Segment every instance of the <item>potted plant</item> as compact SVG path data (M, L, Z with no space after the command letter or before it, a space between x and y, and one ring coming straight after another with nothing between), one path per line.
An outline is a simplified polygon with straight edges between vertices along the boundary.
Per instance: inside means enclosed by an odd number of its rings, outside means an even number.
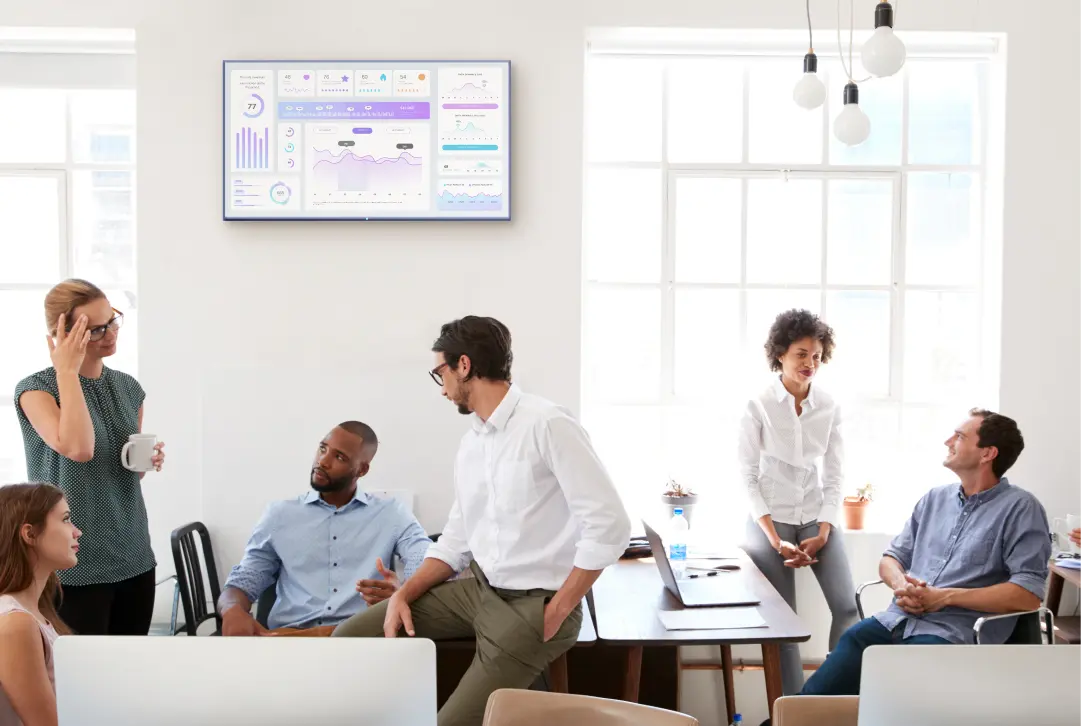
M667 510L667 517L669 521L674 515L674 509L678 507L683 509L683 515L691 524L692 511L698 497L691 489L680 484L673 479L669 479L662 495L662 501Z
M845 496L843 503L843 507L845 526L846 530L863 530L866 510L873 498L873 486L870 482L858 488L855 496Z

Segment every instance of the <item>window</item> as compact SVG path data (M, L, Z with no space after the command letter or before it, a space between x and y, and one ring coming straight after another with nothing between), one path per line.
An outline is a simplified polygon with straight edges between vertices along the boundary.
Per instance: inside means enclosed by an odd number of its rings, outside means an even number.
M8 86L9 76L0 74L0 318L6 322L4 352L0 362L0 483L24 480L26 476L22 439L14 408L13 393L17 382L27 375L50 365L45 337L43 296L60 279L81 276L103 287L115 307L125 312L124 343L107 365L135 374L138 312L135 267L135 101L133 88L104 88L82 83L76 88ZM5 57L0 43L1 69L20 63L30 71L20 78L34 78L35 57L55 65L57 57L14 52ZM97 83L110 80L97 75Z
M633 514L656 515L663 484L670 476L698 491L704 516L739 533L746 513L735 455L739 422L747 399L770 381L762 347L774 316L794 306L820 313L835 330L838 348L818 379L842 404L845 426L846 492L870 480L878 490L870 524L896 530L926 489L949 481L942 443L970 407L997 404L998 308L997 245L986 190L988 183L988 137L994 121L987 89L1000 72L993 49L977 43L938 50L912 43L903 73L861 85L861 105L872 121L871 138L858 148L844 147L830 133L845 79L835 56L820 55L819 71L830 90L825 107L806 113L791 101L803 51L797 42L779 58L777 41L750 50L746 43L704 51L639 43L634 47L592 44L587 61L583 329L583 419Z

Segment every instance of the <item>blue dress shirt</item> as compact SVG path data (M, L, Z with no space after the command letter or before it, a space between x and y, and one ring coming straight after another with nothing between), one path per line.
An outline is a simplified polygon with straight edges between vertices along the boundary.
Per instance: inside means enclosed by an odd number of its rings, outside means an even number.
M403 560L405 578L411 576L424 558L431 541L413 515L398 500L378 498L358 490L353 499L339 510L326 502L313 490L295 499L275 502L269 505L250 538L242 561L232 570L224 586L241 589L254 603L266 588L276 584L276 602L268 618L269 628L336 625L367 607L355 586L359 579L381 579L376 567L376 559L381 557L387 568L392 568L395 553Z
M995 487L966 498L959 484L933 488L919 501L904 528L884 553L898 561L911 575L939 588L982 588L1009 582L1028 590L1042 600L1048 576L1051 548L1048 523L1044 509L1033 494L1011 485L1004 476ZM954 643L974 643L973 627L977 618L987 614L952 606L920 616L909 615L894 603L874 617L890 631L904 621L904 637L935 635ZM1011 618L989 623L981 635L981 642L1002 643L1008 638L1016 622Z

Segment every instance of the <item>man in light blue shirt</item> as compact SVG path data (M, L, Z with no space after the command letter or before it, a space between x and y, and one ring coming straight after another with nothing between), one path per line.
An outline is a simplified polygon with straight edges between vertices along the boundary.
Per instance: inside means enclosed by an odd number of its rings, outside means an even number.
M1044 596L1051 552L1048 522L1043 507L1033 494L1010 484L1004 475L1020 454L1025 444L1014 420L1000 414L975 408L946 442L948 453L944 465L960 477L960 483L934 488L919 501L905 527L886 550L880 564L880 577L895 593L890 608L849 628L827 660L804 685L802 695L858 695L863 651L873 645L974 643L973 624L983 615L1022 612L1038 608ZM1007 639L1017 620L1010 618L990 623L981 634L981 642L1002 643Z
M390 571L395 553L404 561L404 577L409 578L422 561L431 542L416 519L401 502L376 498L358 490L358 480L367 474L379 443L373 430L365 424L351 420L336 427L320 443L311 469L311 492L293 499L271 503L255 528L241 562L231 570L218 604L223 621L222 635L262 635L268 633L250 614L251 605L267 587L276 587L276 601L268 619L268 628L332 628L365 608L390 596L398 588L398 577Z

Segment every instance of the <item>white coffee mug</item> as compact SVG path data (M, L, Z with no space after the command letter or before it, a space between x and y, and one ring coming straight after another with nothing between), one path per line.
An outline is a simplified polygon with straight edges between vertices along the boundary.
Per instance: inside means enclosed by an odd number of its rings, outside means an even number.
M1074 554L1081 554L1081 548L1070 540L1069 533L1073 530L1081 527L1081 516L1075 515L1067 515L1066 517L1054 518L1052 526L1057 542L1057 549L1061 552L1068 552Z
M157 436L153 434L132 434L121 449L120 458L122 466L126 469L136 472L147 472L155 469L151 459L155 454L154 448L157 444Z

